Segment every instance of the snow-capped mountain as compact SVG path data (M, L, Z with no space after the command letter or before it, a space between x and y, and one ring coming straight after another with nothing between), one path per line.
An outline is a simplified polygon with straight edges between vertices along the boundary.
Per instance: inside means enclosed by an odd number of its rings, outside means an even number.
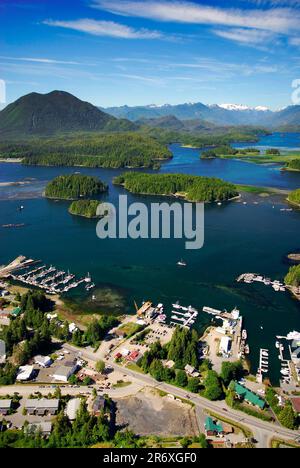
M267 107L262 106L252 107L246 106L248 105L239 104L223 103L225 104L220 104L217 106L227 110L234 111L251 111L266 112L271 110Z
M147 119L159 119L163 117L175 117L181 121L188 120L200 120L220 126L233 126L248 125L270 127L285 125L300 125L300 106L292 106L276 111L271 111L268 107L262 106L251 107L243 104L233 104L229 103L208 105L199 102L197 103L187 103L176 105L164 104L166 105L157 105L129 107L127 106L102 109L106 112L118 118L125 118L132 121Z

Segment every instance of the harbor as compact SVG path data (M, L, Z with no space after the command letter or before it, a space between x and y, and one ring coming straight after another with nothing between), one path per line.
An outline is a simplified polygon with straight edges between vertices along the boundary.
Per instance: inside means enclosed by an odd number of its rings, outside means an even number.
M260 349L259 361L259 365L256 376L256 379L258 383L263 383L264 379L266 378L269 371L269 350L267 349Z

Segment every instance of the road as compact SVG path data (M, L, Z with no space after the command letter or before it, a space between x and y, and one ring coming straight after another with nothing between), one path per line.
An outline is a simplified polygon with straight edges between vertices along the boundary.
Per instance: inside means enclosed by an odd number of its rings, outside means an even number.
M112 357L108 363L116 370L134 379L141 384L157 388L181 398L186 398L187 394L191 402L202 410L209 410L233 421L241 424L249 428L253 432L254 438L258 441L257 446L261 448L269 447L270 440L274 437L290 440L294 440L300 436L300 431L292 431L283 427L256 418L235 410L227 406L224 401L218 401L212 402L200 396L166 383L159 383L150 376L128 369L119 365L114 362ZM97 353L81 350L82 357L93 361L97 361ZM71 345L66 346L74 352L79 350Z
M111 358L108 362L113 369L133 379L135 385L131 388L110 389L104 391L109 395L116 398L124 396L129 393L133 394L133 389L137 391L145 386L156 388L180 398L189 399L195 406L201 410L214 412L223 417L237 423L241 424L252 431L254 437L257 441L257 447L262 448L268 448L272 438L275 437L285 440L294 440L300 436L300 431L293 431L271 423L263 421L259 419L229 408L224 401L210 401L200 396L166 383L157 381L150 376L140 373L119 365ZM38 385L13 385L15 386L0 387L0 395L4 395L8 393L18 392L22 395L26 396L36 391L40 391L43 395L55 390L51 388L40 389ZM84 349L79 349L69 344L65 348L78 353L85 359L95 362L100 358L97 354ZM62 389L62 394L76 395L79 393L91 393L92 390L87 387L74 388L70 386L66 386Z

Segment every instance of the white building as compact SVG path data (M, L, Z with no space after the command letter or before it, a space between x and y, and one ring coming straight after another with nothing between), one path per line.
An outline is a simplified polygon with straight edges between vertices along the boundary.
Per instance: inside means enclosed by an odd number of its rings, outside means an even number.
M57 369L53 375L53 378L58 381L64 382L68 382L68 379L74 374L77 369L77 365L73 365L75 366L62 366Z
M34 357L34 362L40 366L44 368L45 368L49 367L52 363L52 359L48 356L43 356L39 355Z
M70 400L69 400L67 404L66 410L66 414L71 421L74 421L76 418L78 410L80 409L81 403L82 400L79 398L74 398Z
M30 380L34 371L34 368L35 367L27 365L29 366L22 366L19 368L16 380L21 381L26 381Z
M220 344L220 349L219 347L220 352L225 354L229 354L231 346L231 342L232 342L231 338L227 336L223 336L221 339Z
M2 340L0 340L0 364L4 364L6 360L6 346L4 341Z

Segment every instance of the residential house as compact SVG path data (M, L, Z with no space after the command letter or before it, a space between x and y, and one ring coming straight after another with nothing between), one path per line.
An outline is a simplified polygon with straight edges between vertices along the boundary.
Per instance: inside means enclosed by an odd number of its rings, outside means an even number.
M77 368L77 364L69 365L68 366L66 362L66 365L62 366L55 370L55 373L53 374L53 378L58 381L64 382L68 382L69 378L76 372Z
M199 371L198 373L197 371L193 366L187 365L186 364L185 369L186 372L189 376L194 377L199 377L200 375Z
M24 427L24 433L29 435L33 435L38 433L42 435L43 437L47 437L51 434L52 430L52 422L45 422L41 421L43 422L37 422L31 423Z
M205 433L207 437L222 437L224 434L224 430L222 424L220 423L215 422L211 417L206 417L205 424Z
M44 368L50 367L52 363L52 359L48 356L43 356L39 355L34 357L34 362L40 366Z
M106 406L106 402L105 398L99 395L95 398L95 399L93 403L92 410L93 415L95 416L99 416Z
M34 415L43 416L47 414L51 415L55 415L58 411L59 407L59 399L48 399L42 398L44 399L28 399L25 403L25 408L28 414L30 415Z
M31 365L26 365L28 366L23 366L19 367L18 373L16 379L16 380L21 381L26 381L30 380L33 376L34 372L34 367Z
M231 382L230 387L230 388L234 390L236 394L239 399L245 401L249 404L258 408L259 409L263 410L265 408L266 404L264 400L256 394L242 385L237 382Z
M291 402L294 410L300 418L300 397L293 397L292 399L291 397Z
M12 400L8 399L5 399L1 400L0 398L0 414L4 416L6 416L9 412L11 409L12 404Z

